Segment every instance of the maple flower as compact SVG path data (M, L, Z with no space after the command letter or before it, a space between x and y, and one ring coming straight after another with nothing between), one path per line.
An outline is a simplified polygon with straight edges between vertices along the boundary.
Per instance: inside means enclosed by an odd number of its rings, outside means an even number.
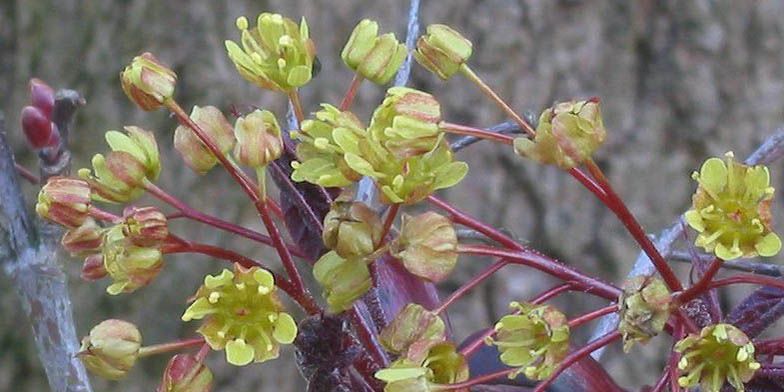
M65 227L74 228L81 226L88 217L88 211L90 206L91 190L88 183L81 180L62 177L51 177L38 193L38 200L35 208L38 215Z
M209 368L201 361L196 358L196 355L186 353L173 356L167 365L162 376L162 380L155 392L208 392L212 390L213 376Z
M120 75L122 89L130 100L146 111L154 110L160 107L165 100L169 99L173 96L177 77L175 73L156 58L151 53L147 52L136 56Z
M206 319L197 332L201 334L213 350L225 349L227 362L237 366L243 366L253 362L262 362L279 357L280 344L291 344L297 335L297 326L293 318L287 313L283 312L283 306L278 297L273 276L270 272L259 267L245 268L236 263L233 272L225 268L218 276L206 275L203 284L192 298L192 302L182 316L182 320Z
M406 354L413 345L413 350L419 350L418 345L429 344L433 341L444 341L446 336L445 324L441 317L418 304L410 303L403 307L395 317L382 331L379 337L379 341L387 351L398 354Z
M635 342L646 343L654 336L661 332L669 318L670 312L669 308L672 298L666 285L660 278L644 276L637 276L624 281L622 294L618 302L620 306L620 320L618 328L623 338L623 348L625 352L629 352Z
M437 282L446 278L456 265L458 258L457 247L458 243L457 236L454 226L449 219L437 213L431 211L414 216L403 214L400 235L391 245L391 253L403 262L404 268L415 275L433 282Z
M464 381L469 378L469 370L465 357L457 351L454 343L442 341L430 341L429 344L416 352L411 352L391 363L385 368L376 372L375 377L387 383L384 392L424 392L441 390L439 387Z
M692 334L681 340L675 345L674 350L683 354L677 366L681 376L678 380L679 386L689 388L699 386L706 392L719 392L725 383L729 382L736 390L741 392L745 390L743 384L751 380L756 370L760 368L760 363L754 360L754 345L742 331L733 325L720 323L704 327L698 335Z
M695 241L696 245L724 260L729 260L741 257L753 257L758 255L768 257L776 255L781 247L781 241L778 235L772 231L772 220L770 206L774 193L774 188L770 186L770 175L767 167L762 165L751 167L735 161L733 154L728 152L725 161L717 158L710 158L703 163L699 173L695 172L692 176L699 184L693 199L692 209L686 212L684 216L687 223L699 233Z
M234 147L233 153L238 162L256 168L262 167L276 159L282 154L283 148L282 136L280 127L274 114L267 110L257 110L243 117L238 118L235 123L234 132L237 141Z
M361 258L372 254L381 240L383 225L377 213L363 202L353 201L353 195L345 194L338 197L333 203L330 210L324 218L323 241L326 247L335 251L343 258Z
M104 321L93 327L88 336L83 339L78 357L90 371L110 380L119 380L125 378L134 365L139 355L139 351L141 347L142 337L138 329L134 324L122 320L110 319Z
M325 254L314 264L313 273L316 280L322 286L324 294L331 312L339 312L349 309L355 301L365 294L373 285L367 263L363 258L343 258L334 251L330 251Z
M523 372L529 379L540 380L547 379L569 352L569 329L565 315L550 305L535 305L523 303L512 302L509 308L516 309L518 314L512 314L502 317L495 327L495 336L487 340L488 344L495 344L501 353L500 360L505 364L518 369L509 374L509 378L513 379Z
M368 132L372 133L383 145L388 150L398 157L402 158L415 155L419 155L431 150L435 145L439 137L443 132L438 125L441 118L440 105L432 95L421 91L406 87L393 87L388 89L384 101L374 111Z
M426 33L417 40L416 50L414 56L418 63L444 80L448 79L459 70L472 54L472 43L458 32L448 26L440 24L427 25Z
M393 33L389 33L378 36L378 23L365 18L356 26L341 53L341 57L347 66L369 80L380 85L386 84L392 78L403 63L407 54L406 46L398 41Z
M190 127L181 124L175 129L174 138L174 147L180 154L188 167L200 175L204 174L217 164L218 159L199 138ZM198 125L223 154L228 154L234 146L236 141L233 128L220 110L213 106L198 107L194 106L189 118Z
M225 44L229 57L242 77L262 88L277 91L290 91L307 83L312 78L315 53L315 46L310 38L307 23L303 17L299 26L293 21L278 14L268 13L262 13L258 16L256 27L249 29L248 20L245 16L237 18L236 25L241 33L241 47L231 40L226 40Z
M135 245L124 233L124 225L116 225L106 231L104 238L102 249L103 268L114 281L106 290L108 294L115 295L132 292L150 283L158 274L163 266L162 253L158 247L144 247Z

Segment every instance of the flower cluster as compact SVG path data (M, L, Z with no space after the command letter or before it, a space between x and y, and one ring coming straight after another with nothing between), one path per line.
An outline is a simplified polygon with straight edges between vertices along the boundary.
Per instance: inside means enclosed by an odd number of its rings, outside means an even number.
M623 285L623 292L618 301L620 308L620 320L618 328L623 338L623 350L628 353L635 342L643 344L662 331L670 315L670 305L672 298L666 284L659 278L653 278L646 276L639 276L628 279Z
M355 28L341 53L341 57L346 65L360 75L377 84L382 85L387 83L402 65L407 55L407 50L404 44L398 42L393 33L388 33L378 37L378 23L365 18Z
M729 260L741 257L753 257L758 255L768 257L776 255L781 248L781 241L777 234L772 231L772 218L770 206L774 193L774 188L770 186L770 175L767 167L761 165L750 167L735 161L732 152L726 154L726 160L711 158L704 162L700 170L692 175L699 185L693 197L693 206L684 216L687 223L700 233L694 243L724 260Z

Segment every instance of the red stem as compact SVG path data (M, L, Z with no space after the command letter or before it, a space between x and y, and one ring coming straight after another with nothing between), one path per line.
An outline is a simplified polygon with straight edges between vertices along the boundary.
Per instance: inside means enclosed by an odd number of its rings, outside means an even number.
M566 265L549 258L536 251L529 249L515 250L511 250L481 245L461 245L458 246L458 252L473 254L491 256L502 258L506 258L511 263L526 265L551 275L564 281L571 282L577 290L584 291L588 293L602 297L611 301L616 301L621 293L620 289L610 284L584 274Z
M713 281L705 287L705 290L740 283L756 284L759 285L775 287L782 289L784 289L784 281L774 278L765 276L750 274L740 274Z
M662 392L667 385L667 382L669 378L670 364L668 363L665 367L659 379L652 389L651 389L647 392Z
M121 222L122 218L106 211L104 211L94 206L90 205L88 211L88 215L94 218L111 223L115 224Z
M687 303L698 296L701 293L705 292L705 290L717 273L723 264L723 260L717 257L711 262L708 268L698 282L678 295L678 302L682 304Z
M474 340L467 344L460 350L460 354L467 358L471 356L474 352L484 344L486 339L491 336L495 333L495 328L488 328L481 335L477 336Z
M606 194L606 200L602 200L614 213L650 259L671 291L682 291L683 287L674 272L642 228L620 197L616 194L601 170L592 160L588 160L585 165Z
M488 278L493 274L509 263L503 259L501 259L491 265L481 273L475 276L461 287L456 290L435 309L434 308L433 313L438 314L442 313L447 307L463 295Z
M370 354L373 360L379 369L385 367L388 363L388 359L382 347L377 343L371 330L371 326L367 324L365 319L360 314L356 304L350 311L351 321L357 334L357 337Z
M301 125L304 120L304 113L300 99L296 87L288 91L288 96L291 102L297 122Z
M145 183L145 190L157 198L179 210L183 216L193 220L198 221L222 230L268 245L273 245L272 239L265 235L238 225L228 222L207 214L187 205L178 199L170 195L151 182ZM294 246L290 244L287 245L292 253L299 257L306 257L303 252Z
M264 200L256 201L257 208L271 238L274 246L277 250L283 266L297 291L307 294L307 290L294 262L291 254L287 246L284 242L277 227L270 217L268 208Z
M204 343L197 353L195 357L195 360L199 363L203 363L206 357L209 353L211 351L211 347L208 344Z
M382 244L384 243L386 238L389 233L401 206L400 204L392 204L388 210L383 225L381 240Z
M533 392L544 392L547 387L565 370L578 361L586 357L596 350L613 342L621 337L621 333L616 330L609 333L581 348L571 353L562 361L560 366L545 380L537 385Z
M39 177L23 166L15 162L14 161L14 165L16 169L18 174L32 184L39 184L41 181Z
M616 303L603 308L584 314L573 319L568 321L568 325L570 329L575 328L583 324L605 315L619 311L619 307Z
M449 213L452 217L453 222L469 227L485 235L491 239L508 248L522 250L524 247L494 228L476 219L443 201L431 194L428 198L428 202Z
M573 282L567 282L553 287L542 293L529 302L530 303L536 305L541 304L565 292L573 289Z
M452 123L444 121L439 122L439 128L448 133L473 136L498 142L509 145L513 144L515 137L479 128Z
M451 384L447 385L440 385L432 390L436 391L444 391L449 390L464 389L469 388L473 386L483 384L501 377L505 377L517 369L511 368L513 369L505 369L486 374L460 383Z
M610 204L607 195L603 189L591 178L583 171L576 167L569 170L569 174L574 178L579 181L582 185L590 191L606 205Z
M351 82L340 104L339 110L344 111L349 110L354 100L359 87L364 78L358 73L355 73Z

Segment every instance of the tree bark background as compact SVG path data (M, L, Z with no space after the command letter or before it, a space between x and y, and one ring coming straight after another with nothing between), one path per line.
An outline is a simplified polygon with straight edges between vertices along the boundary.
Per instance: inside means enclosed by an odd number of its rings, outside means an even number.
M648 232L659 232L689 205L694 186L689 176L707 156L720 156L730 149L743 158L784 120L784 1L535 0L430 0L422 2L421 24L446 23L463 32L475 43L471 66L518 110L537 113L557 100L600 96L609 139L596 158ZM24 148L18 129L18 112L28 99L27 80L31 77L80 91L89 103L79 113L72 140L75 167L85 167L94 153L106 150L102 135L107 130L133 124L157 131L164 158L163 188L208 211L260 229L259 223L228 178L217 169L201 179L186 169L170 145L175 123L162 112L146 113L135 108L122 94L117 75L132 57L142 51L151 51L178 72L177 96L187 111L193 104L219 106L255 104L284 115L284 97L249 86L236 74L223 49L223 39L238 39L234 18L267 10L307 18L323 67L320 75L301 92L306 111L316 111L320 102L338 103L352 75L340 62L339 52L355 24L363 17L379 20L382 29L403 36L408 1L315 0L193 1L3 0L0 4L0 109L5 114L17 157L30 166L35 157ZM518 159L509 149L482 142L458 154L472 167L468 179L445 195L450 201L540 249L584 270L618 282L631 267L638 249L609 212L563 173ZM166 270L152 285L130 296L110 297L103 292L104 284L78 282L79 261L68 265L78 328L83 335L97 322L113 316L138 323L148 345L188 334L197 326L179 322L185 299L198 287L201 275L223 267L203 257L167 257ZM455 305L449 316L460 338L502 316L506 302L528 298L549 287L553 281L519 268L495 278ZM20 306L8 290L0 290L0 390L30 391L47 389L26 324L14 317ZM444 118L454 122L487 127L505 118L461 76L444 83L415 65L411 85L431 92L442 102ZM226 365L220 353L210 356L219 391L299 391L303 388L289 349L276 361L239 369ZM635 349L631 362L614 346L604 361L622 386L632 389L654 382L670 339L661 336L645 349ZM127 380L114 386L95 378L95 390L152 391L167 358L142 361ZM269 253L246 242L203 227L175 222L173 231L263 257ZM365 121L383 96L384 89L364 84L355 109ZM487 260L463 258L453 278L441 287L447 292L487 265ZM572 315L601 304L569 295L556 303ZM784 186L781 163L771 166L774 185ZM727 307L748 289L738 289L721 298ZM577 343L588 337L589 328L577 333ZM35 189L28 187L27 201L34 200ZM773 204L781 211L780 193ZM682 265L678 270L686 277L689 270ZM146 197L136 204L155 203Z

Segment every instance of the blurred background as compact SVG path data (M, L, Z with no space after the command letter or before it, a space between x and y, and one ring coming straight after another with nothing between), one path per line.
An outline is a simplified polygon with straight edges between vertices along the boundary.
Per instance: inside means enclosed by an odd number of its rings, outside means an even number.
M538 113L555 101L600 96L609 139L597 154L597 161L648 232L655 233L670 225L689 204L694 185L689 176L707 156L720 156L730 149L743 158L784 121L784 1L539 0L425 0L421 10L421 24L446 23L462 32L475 43L470 65L520 112ZM219 106L255 104L284 115L285 97L250 86L237 75L223 48L224 39L238 39L235 17L269 11L307 20L323 67L320 75L300 91L306 112L316 111L320 102L338 104L353 74L340 62L339 53L355 24L364 17L378 20L383 32L392 31L403 39L408 1L316 0L193 1L3 0L0 6L0 110L4 113L18 160L31 168L36 162L19 133L18 113L28 100L27 80L37 76L56 88L76 88L88 101L78 114L72 142L74 168L85 167L93 153L107 150L102 135L107 130L135 124L156 131L164 162L161 187L208 212L262 230L252 210L225 173L217 169L200 178L186 168L171 147L175 122L163 111L143 113L127 100L119 86L118 74L133 56L149 50L178 73L177 98L187 112L193 104ZM486 222L511 231L518 239L583 270L619 283L637 256L637 246L607 210L563 172L518 159L510 149L482 142L457 155L470 164L469 178L442 196ZM85 283L78 279L80 260L67 260L78 332L84 336L94 324L112 316L138 323L148 345L191 335L197 323L184 324L178 319L204 274L221 270L219 262L201 257L166 256L166 270L151 285L131 295L111 297L103 293L107 282ZM510 267L455 304L449 313L458 340L504 315L508 301L529 299L556 282L528 269ZM20 311L13 292L0 291L0 391L48 391L26 321L11 317ZM415 65L410 85L433 93L440 100L444 119L483 128L505 120L500 111L461 76L445 83ZM287 348L278 360L237 369L226 364L221 353L212 354L208 361L216 376L216 391L301 391L304 387ZM643 349L635 348L632 362L614 344L602 362L623 387L635 390L655 382L671 340L663 335ZM149 391L155 388L167 358L144 359L124 382L111 383L93 377L95 390ZM273 259L269 251L203 226L174 222L174 233L232 248L261 259ZM490 260L462 258L456 271L440 288L447 294L489 264ZM365 122L383 96L384 89L365 82L353 107ZM554 302L572 316L602 305L583 296L567 295ZM743 288L723 293L722 302L727 308L751 289ZM771 167L774 185L784 185L781 164ZM575 344L585 343L591 327L576 331ZM28 200L34 200L35 188L26 185ZM679 264L678 273L688 277L688 266ZM136 204L157 204L147 197ZM9 286L0 274L0 289ZM774 203L781 210L781 196Z

